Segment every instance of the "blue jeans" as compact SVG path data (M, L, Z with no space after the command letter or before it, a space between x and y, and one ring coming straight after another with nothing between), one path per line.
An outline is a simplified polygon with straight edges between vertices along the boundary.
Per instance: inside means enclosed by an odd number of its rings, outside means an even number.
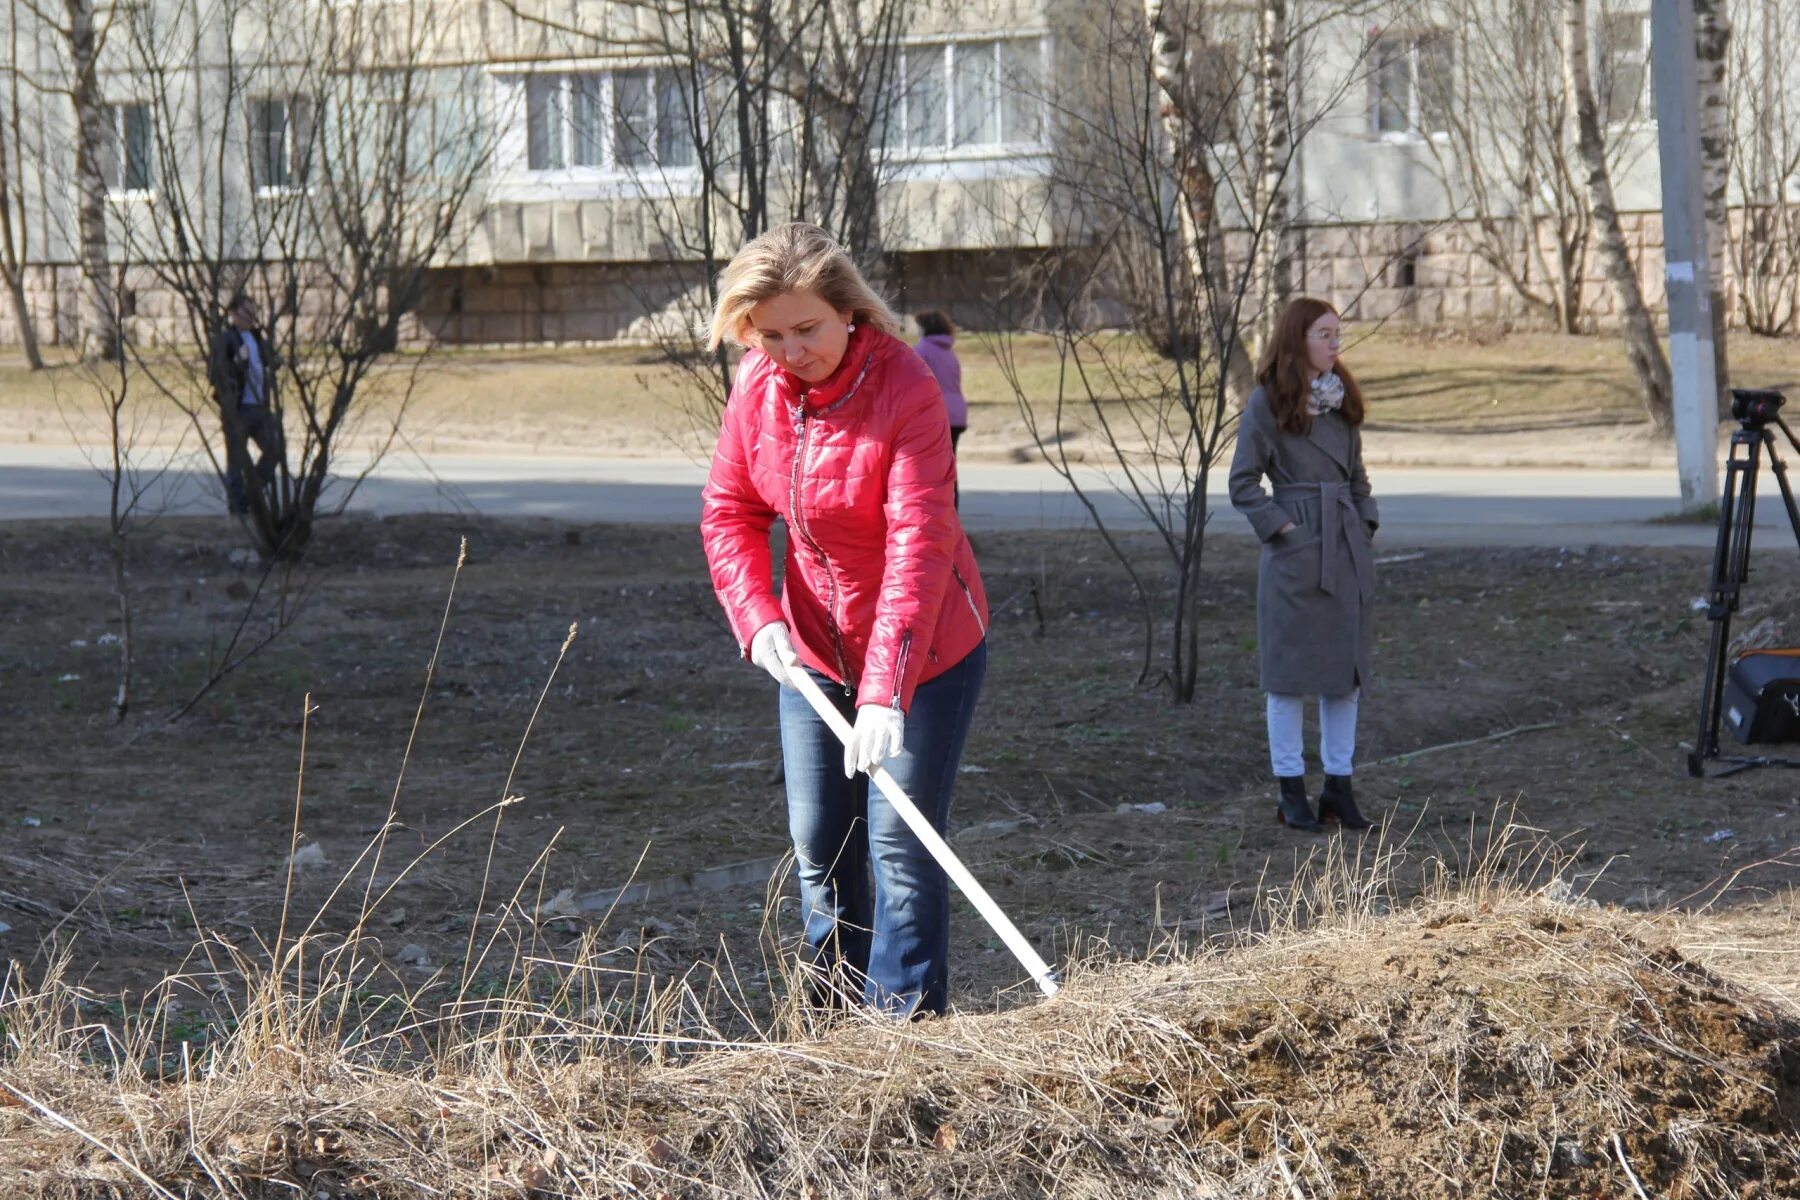
M828 1002L835 989L860 988L864 1003L896 1016L946 1011L948 982L949 880L879 790L872 799L868 775L844 778L842 744L796 690L783 687L780 699L780 719L790 828L801 887L805 950L803 959L815 1000ZM905 720L903 753L884 764L933 827L944 833L959 763L984 678L987 654L985 640L949 671L919 686ZM844 715L854 721L854 700L841 685L814 671L814 677Z

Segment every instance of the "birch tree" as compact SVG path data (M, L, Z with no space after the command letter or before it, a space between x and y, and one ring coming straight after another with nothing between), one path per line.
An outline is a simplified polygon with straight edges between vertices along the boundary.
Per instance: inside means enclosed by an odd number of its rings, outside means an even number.
M1176 193L1177 236L1190 287L1181 289L1192 297L1207 346L1216 348L1231 407L1240 407L1254 385L1253 369L1237 318L1247 280L1232 281L1220 204L1220 169L1209 147L1221 144L1223 123L1236 105L1229 99L1221 103L1216 82L1198 78L1188 70L1194 52L1206 45L1204 27L1179 22L1163 0L1144 0L1144 18L1150 38L1149 69L1156 88L1155 105L1164 142L1158 157L1171 164ZM1280 181L1259 170L1257 182L1267 201L1282 192ZM1268 153L1261 161L1272 171L1278 157ZM1201 65L1217 67L1218 60L1201 55ZM1291 158L1285 153L1278 159L1284 168Z
M1727 0L1694 0L1701 162L1711 291L1710 295L1718 414L1722 419L1730 415L1728 336L1730 312L1726 290L1726 267L1729 230L1728 198L1731 150L1730 96L1726 76L1730 61L1732 29Z
M1615 199L1598 104L1592 78L1587 0L1558 0L1562 5L1562 63L1565 85L1572 104L1576 144L1585 179L1600 265L1615 295L1626 352L1648 416L1659 431L1668 432L1674 424L1670 367L1652 320L1626 243Z
M7 54L4 84L0 89L0 283L4 284L19 333L21 347L31 370L41 370L44 365L35 325L24 288L31 247L28 198L26 90L20 57L19 13L15 10L6 24Z
M23 19L50 33L59 51L60 71L37 81L37 87L68 100L72 137L66 150L72 174L53 168L47 174L72 180L75 250L82 283L79 299L80 342L85 357L110 357L118 351L120 335L116 322L115 286L103 161L111 142L110 114L101 85L102 61L118 9L100 9L93 0L15 0L11 24L16 29Z
M1291 31L1290 0L1261 0L1260 9L1255 128L1258 170L1253 207L1265 215L1271 234L1257 243L1256 283L1262 300L1256 330L1256 345L1263 345L1272 332L1276 317L1293 294L1291 243L1288 232L1292 217L1287 179L1291 165L1291 80L1289 70Z
M105 38L96 21L95 0L62 0L65 23L59 29L69 49L69 94L76 130L74 152L80 263L83 283L81 312L83 353L89 357L111 357L117 353L120 335L116 320L106 200L107 187L101 163L110 134L108 112L99 82L99 67Z

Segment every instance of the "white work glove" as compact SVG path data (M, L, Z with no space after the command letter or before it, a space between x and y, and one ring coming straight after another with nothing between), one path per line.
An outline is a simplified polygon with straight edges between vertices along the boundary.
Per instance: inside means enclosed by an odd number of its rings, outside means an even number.
M770 674L778 684L793 687L789 677L789 670L798 666L799 660L785 623L777 621L766 625L756 632L750 646L750 661Z
M884 762L900 754L904 747L904 714L898 709L875 704L859 706L852 735L845 748L845 774L848 779L859 772L871 773Z

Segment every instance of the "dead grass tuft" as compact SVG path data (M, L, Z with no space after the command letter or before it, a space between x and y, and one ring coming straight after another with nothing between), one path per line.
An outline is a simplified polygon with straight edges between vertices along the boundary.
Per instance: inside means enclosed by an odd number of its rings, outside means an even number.
M93 1196L783 1196L1540 1196L1778 1197L1800 1192L1800 1020L1776 1000L1733 986L1681 953L1679 927L1593 906L1565 885L1565 853L1512 825L1457 861L1413 862L1377 843L1359 860L1336 841L1289 888L1262 897L1253 932L1232 946L1168 946L1139 962L1097 952L1071 962L1059 997L1002 1012L894 1026L852 1012L822 1016L791 1005L757 1019L724 960L669 977L589 933L556 948L522 887L479 935L489 962L511 962L505 986L480 997L448 976L409 989L357 933L334 938L305 929L275 953L205 936L192 961L120 1022L101 1022L58 966L29 984L15 965L0 997L0 1175L8 1195ZM201 999L231 1008L234 1031L196 1055L172 1024ZM1431 878L1423 897L1403 902L1394 879Z

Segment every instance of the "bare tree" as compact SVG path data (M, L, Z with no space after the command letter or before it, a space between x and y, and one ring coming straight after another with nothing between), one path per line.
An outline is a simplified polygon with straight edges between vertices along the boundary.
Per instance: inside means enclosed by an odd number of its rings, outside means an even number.
M109 582L117 614L117 681L112 705L115 722L125 722L136 702L136 640L135 599L130 580L132 539L139 525L158 517L152 497L181 453L180 438L153 451L164 406L136 402L133 393L135 371L126 356L116 355L84 360L76 372L76 391L68 396L57 394L65 424L108 490L107 516ZM114 327L123 325L119 314L114 313Z
M1144 17L1150 36L1149 68L1157 90L1150 102L1158 110L1164 144L1157 157L1173 165L1177 196L1178 241L1193 287L1184 291L1197 309L1205 344L1217 350L1230 406L1239 408L1253 386L1253 368L1237 320L1248 280L1233 283L1221 209L1221 182L1230 188L1230 165L1212 148L1227 145L1226 155L1242 163L1246 157L1225 123L1237 114L1236 88L1225 92L1192 65L1217 69L1219 58L1205 52L1223 39L1208 36L1208 27L1220 14L1195 4L1181 18L1160 0L1144 0ZM1254 159L1255 187L1242 190L1244 200L1261 193L1267 201L1282 193L1258 167L1292 161L1286 152ZM1292 145L1283 129L1284 152Z
M1291 207L1281 201L1297 150L1321 120L1364 83L1360 57L1328 74L1289 27L1286 75L1313 81L1307 106L1256 99L1257 79L1270 71L1262 49L1246 70L1232 46L1267 46L1256 25L1242 38L1244 13L1229 6L1192 3L1178 10L1123 0L1087 12L1085 24L1063 34L1082 75L1057 79L1055 162L1049 182L1067 250L1034 280L1056 364L1052 391L1025 377L1015 337L999 338L1000 361L1040 453L1067 482L1131 577L1144 624L1143 680L1165 682L1174 703L1190 703L1197 693L1209 483L1232 437L1236 398L1253 386L1243 331L1251 328L1271 259L1260 247L1286 234ZM1156 589L1109 525L1097 497L1110 488L1151 528L1172 586ZM1351 9L1320 4L1305 12L1312 23ZM1122 294L1133 328L1118 329L1116 297ZM1269 111L1286 110L1272 147Z
M23 116L18 36L22 25L49 35L56 47L55 66L33 62L30 88L68 100L71 123L69 141L56 147L68 154L68 169L54 165L46 174L71 181L74 201L75 247L81 278L79 336L84 356L107 357L119 351L119 330L113 322L117 313L104 162L113 145L112 112L107 105L100 80L112 25L111 10L103 10L92 0L16 0L8 23L12 66L9 111L12 170L21 171L25 140L17 130ZM41 153L49 153L52 139L45 137ZM24 208L23 191L13 201ZM27 261L21 250L19 264Z
M1585 185L1570 132L1573 127L1555 31L1554 0L1470 0L1478 8L1454 30L1456 57L1442 68L1447 76L1430 78L1430 85L1453 100L1441 107L1445 117L1441 136L1424 140L1431 165L1452 201L1461 231L1469 238L1473 251L1505 281L1528 309L1541 314L1563 332L1579 332L1583 324L1585 270L1592 230ZM1612 162L1618 139L1610 137L1606 155Z
M1735 287L1736 310L1746 329L1763 337L1792 332L1800 305L1800 212L1792 201L1789 181L1800 175L1800 77L1794 67L1794 52L1800 45L1800 10L1773 0L1736 0L1730 14L1733 26L1749 34L1732 39L1727 104L1730 183L1736 188L1743 204L1737 220L1727 222L1724 242Z
M591 140L609 162L629 163L653 234L646 248L677 283L671 290L664 279L638 289L646 314L627 330L627 336L651 341L690 384L689 419L710 427L730 388L726 354L702 355L696 346L713 309L718 271L742 243L781 221L808 220L833 232L872 277L885 275L886 237L882 228L881 189L893 176L892 136L900 91L901 37L920 0L622 0L608 11L555 13L516 0L501 0L513 17L542 31L545 50L574 57L599 56L657 62L654 68L627 67L610 72L615 90L621 77L649 77L656 99L642 108L643 127L589 133L585 108L562 115L574 140ZM579 86L598 88L604 71L576 72Z
M480 213L477 186L491 154L476 83L449 52L453 7L428 0L366 0L289 8L242 0L168 0L130 14L133 61L153 109L159 181L158 199L126 231L137 262L180 304L175 335L187 345L181 357L134 345L132 353L150 381L183 411L204 440L221 482L241 479L251 544L267 559L303 554L333 483L344 479L338 456L349 439L364 433L370 466L393 445L424 356L396 368L388 364L420 299L426 270L458 253ZM231 446L240 398L219 385L216 348L229 340L226 305L238 293L261 305L274 360L265 364L265 404L282 430L267 477L249 475ZM372 432L360 427L376 395L387 407ZM335 498L340 505L366 473L366 466ZM220 423L228 433L223 452L211 435Z
M1726 271L1731 144L1730 90L1726 78L1730 60L1732 29L1727 0L1694 0L1701 159L1710 278L1717 412L1721 419L1730 415L1728 335L1730 311L1727 303Z
M1562 0L1562 62L1565 85L1572 103L1579 160L1584 170L1600 263L1615 294L1625 349L1649 418L1659 431L1669 431L1673 424L1672 387L1668 362L1649 312L1624 236L1614 195L1598 103L1591 73L1588 0Z
M1291 297L1293 289L1291 246L1288 237L1292 208L1286 182L1291 164L1291 131L1289 62L1293 34L1289 0L1261 0L1256 85L1255 124L1257 155L1257 187L1251 207L1266 214L1271 236L1259 240L1255 276L1261 301L1256 341L1259 346L1265 344L1273 329L1276 315Z
M100 164L111 134L108 111L99 83L99 66L105 40L103 29L97 24L94 0L62 0L65 25L53 25L69 49L69 93L76 129L74 153L80 264L82 275L82 348L88 357L110 357L118 352L120 336L114 318L118 310L114 296L106 202L107 184Z
M781 56L783 90L799 111L801 181L812 185L795 198L797 211L818 213L827 227L839 227L844 244L857 261L880 269L885 246L881 222L880 190L885 176L882 151L889 137L889 106L899 81L900 39L909 5L903 0L851 0L845 3L790 0L789 40ZM803 35L809 23L799 23L800 12L809 2L817 32L811 38Z
M21 346L31 370L41 370L44 364L34 321L25 290L25 277L30 258L30 234L27 174L27 146L25 105L26 88L20 56L20 16L16 10L6 24L7 50L4 85L0 93L0 153L0 282L5 285L18 329Z

